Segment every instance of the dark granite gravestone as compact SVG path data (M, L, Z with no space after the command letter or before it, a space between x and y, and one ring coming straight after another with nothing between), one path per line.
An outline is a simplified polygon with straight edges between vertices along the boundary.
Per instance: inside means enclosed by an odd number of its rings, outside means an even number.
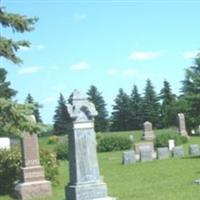
M51 182L45 180L44 171L43 167L40 165L39 148L38 142L38 138L36 134L33 134L25 133L23 138L21 140L21 147L22 153L23 165L21 169L21 183L16 186L15 189L17 195L20 199L25 200L42 197L49 196L52 194L51 186Z
M73 99L72 104L67 104L68 111L73 121L73 129L69 136L69 159L70 177L70 181L66 188L66 200L114 200L115 198L108 197L106 184L102 180L100 175L98 163L97 159L96 146L96 135L94 129L94 118L97 114L96 110L93 103L89 102L86 97L82 96L76 89L73 93L72 98Z
M177 117L178 119L178 131L181 136L185 136L188 137L188 133L187 133L185 121L185 117L183 113L178 113Z
M132 150L128 150L130 151L124 151L123 154L122 164L125 165L131 164L136 162L135 152Z
M151 161L153 159L152 155L152 151L150 147L146 146L148 147L142 147L140 150L140 159L142 162L147 161Z
M155 137L154 133L152 129L152 123L148 121L146 121L145 123L144 121L143 128L143 139L146 140L153 140Z
M176 146L173 148L172 155L173 153L173 157L178 158L184 157L184 150L182 146Z
M161 148L157 148L157 158L160 160L166 159L170 157L170 153L168 148L166 147L159 147Z
M200 149L198 144L192 144L190 145L189 146L189 154L192 156L200 156Z

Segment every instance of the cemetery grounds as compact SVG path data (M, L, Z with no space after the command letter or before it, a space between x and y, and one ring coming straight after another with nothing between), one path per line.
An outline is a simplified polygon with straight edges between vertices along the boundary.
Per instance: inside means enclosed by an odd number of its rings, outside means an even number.
M132 164L126 166L122 165L122 151L102 153L98 153L98 157L101 173L104 177L104 179L108 186L108 191L110 196L113 196L120 200L182 200L187 199L192 200L196 200L200 199L199 195L200 189L200 185L192 183L196 179L200 179L200 157L192 157L188 156L188 148L189 144L200 144L200 136L192 136L189 141L189 143L183 145L186 156L183 158L173 158L165 160L155 160L147 162ZM69 179L68 174L68 161L61 161L59 169L59 184L54 186L53 187L53 196L51 197L36 199L37 200L64 200L64 188L68 182ZM134 135L134 140L139 143L142 133L141 131L130 131L128 132L123 132L107 133L114 135ZM54 145L47 144L47 138L40 138L40 147L52 150ZM0 200L13 200L13 198L7 195L8 196L0 196ZM159 130L156 133L163 131Z

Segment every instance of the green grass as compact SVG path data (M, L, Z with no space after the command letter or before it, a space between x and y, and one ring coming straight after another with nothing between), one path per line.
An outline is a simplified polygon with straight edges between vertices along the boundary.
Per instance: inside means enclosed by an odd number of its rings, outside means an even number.
M187 199L192 200L196 200L200 199L199 195L200 185L192 184L193 180L200 178L200 158L194 157L188 157L181 159L156 160L143 163L139 162L135 164L124 166L121 164L122 152L98 153L101 174L104 176L104 179L108 186L109 195L117 198L121 200L182 200ZM53 187L53 196L51 197L40 199L41 200L64 200L64 188L69 180L68 173L68 162L62 161L60 167L60 174L59 176L60 184ZM183 145L187 153L189 143L200 144L200 137L191 137L190 142ZM46 148L53 149L51 145L47 145L47 141L45 137L40 140L40 145ZM8 196L1 196L0 200L14 200ZM141 132L138 131L134 137L138 141L141 136ZM115 134L133 134L133 132L116 132Z

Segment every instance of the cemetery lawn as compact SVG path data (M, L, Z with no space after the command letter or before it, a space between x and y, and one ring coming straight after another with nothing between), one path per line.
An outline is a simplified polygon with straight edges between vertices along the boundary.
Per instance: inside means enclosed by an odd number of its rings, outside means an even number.
M104 177L104 179L108 186L109 195L115 197L119 200L185 200L183 199L195 200L200 199L199 197L200 185L193 184L193 180L200 179L200 157L194 157L192 158L187 156L182 159L154 160L154 161L142 163L139 162L135 164L124 166L121 164L122 152L118 151L119 152L99 153L98 155L101 173ZM64 188L69 179L68 176L68 161L62 161L59 168L60 172L59 178L60 184L56 186L53 186L53 197L38 199L36 200L64 200ZM191 137L190 143L195 144L200 144L200 137ZM40 141L40 146L52 149L49 144L48 146L43 137ZM6 196L0 196L0 200L13 200L13 198ZM137 132L134 138L139 141L141 133ZM131 134L129 132L113 133L114 134ZM188 150L188 144L184 144L185 150Z

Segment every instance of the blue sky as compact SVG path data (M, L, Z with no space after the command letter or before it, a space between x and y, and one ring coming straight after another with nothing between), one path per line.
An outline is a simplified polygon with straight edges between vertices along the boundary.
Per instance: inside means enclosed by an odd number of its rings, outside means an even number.
M39 20L33 32L24 34L13 33L8 29L1 29L2 35L16 39L26 39L31 41L32 45L30 49L24 48L17 53L25 62L18 67L5 60L1 59L1 66L4 66L8 72L8 80L12 82L12 87L18 91L16 98L19 102L23 102L28 93L32 95L36 101L40 102L43 106L41 113L44 121L50 123L52 119L60 91L67 98L72 91L76 88L84 93L88 90L90 85L94 84L102 93L110 111L114 103L113 101L118 92L119 88L123 88L129 95L134 84L137 85L141 94L143 93L146 79L150 78L157 92L159 92L165 79L170 82L174 93L178 94L181 87L181 81L184 77L184 69L193 64L193 60L200 48L200 28L199 24L200 14L199 9L200 5L200 1L180 1L176 0L144 1L109 1L111 0L94 1L40 0L5 0L0 3L7 8L7 11L19 13L29 16L38 16Z

